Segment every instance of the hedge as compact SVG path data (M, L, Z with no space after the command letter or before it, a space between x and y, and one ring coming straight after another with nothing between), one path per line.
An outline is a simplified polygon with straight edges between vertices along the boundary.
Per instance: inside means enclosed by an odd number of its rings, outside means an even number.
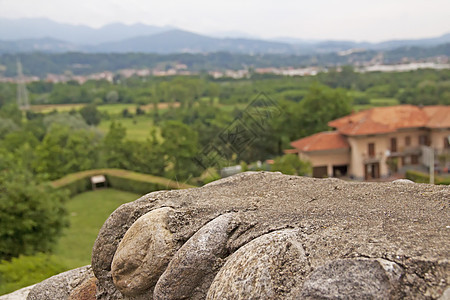
M418 171L412 170L408 170L406 173L406 178L413 181L417 183L428 183L430 182L430 178L429 174ZM446 177L435 176L435 184L442 185L450 185L450 178Z
M50 183L56 188L64 188L69 190L71 196L84 192L91 189L90 177L97 175L103 175L106 177L108 186L121 190L133 192L140 194L145 194L154 191L159 190L192 188L194 186L173 181L166 178L145 174L119 169L94 169L71 174Z

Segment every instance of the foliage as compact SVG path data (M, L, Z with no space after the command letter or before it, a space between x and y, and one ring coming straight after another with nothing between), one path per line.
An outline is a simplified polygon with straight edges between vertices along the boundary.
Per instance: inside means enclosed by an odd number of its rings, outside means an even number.
M50 179L55 179L74 172L91 169L95 168L98 162L99 138L94 131L86 130L73 130L64 126L54 124L46 134L41 144L36 149L36 160L34 167L37 173L44 173L48 175Z
M127 169L129 166L128 162L128 158L130 154L130 149L127 147L125 139L126 135L126 128L121 125L121 123L112 122L108 132L103 140L103 159L107 167L114 168L123 168Z
M55 241L60 234L63 227L67 225L66 214L64 207L64 202L67 198L67 193L63 190L55 190L50 185L38 183L29 172L15 168L13 169L3 162L3 167L0 160L0 191L0 241L0 259L10 259L21 254L29 255L38 252L47 252L51 250Z
M70 128L71 129L89 129L89 127L81 115L77 114L61 113L53 113L55 114L46 115L43 119L43 123L47 131L51 129L54 124Z
M80 113L83 118L88 125L93 125L95 126L99 124L101 120L101 114L100 112L95 104L89 104L80 109Z
M12 120L16 125L20 125L22 121L22 113L19 109L15 103L10 103L3 105L0 109L0 118L6 118Z
M406 173L405 177L408 179L413 181L417 183L430 183L430 178L429 174L414 170L408 170ZM450 178L435 176L435 184L444 185L450 185Z
M190 175L198 176L198 168L196 164L193 160L198 150L198 134L188 126L178 121L168 121L162 125L161 134L163 139L162 148L166 157L166 177L170 178L174 178L177 180L187 180Z
M328 130L328 122L351 113L352 99L348 97L345 91L341 89L331 89L327 87L318 85L313 85L304 99L299 105L300 114L299 119L299 126L298 127L304 136L307 136L317 132Z
M9 133L15 131L19 129L19 126L10 119L5 119L0 117L0 138L2 138L8 134Z
M55 256L42 253L39 253L33 256L24 256L22 255L9 261L4 260L0 262L0 295L9 293L21 288L37 283L45 279L62 272L67 269Z
M271 167L271 171L278 171L284 174L291 175L300 175L298 176L310 175L312 171L311 164L308 162L300 160L298 156L293 154L289 154L282 156L275 159L273 164Z

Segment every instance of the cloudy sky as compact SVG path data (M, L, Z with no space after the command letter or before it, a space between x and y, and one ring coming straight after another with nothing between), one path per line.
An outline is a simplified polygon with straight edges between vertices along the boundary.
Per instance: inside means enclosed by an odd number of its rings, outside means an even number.
M24 18L45 17L62 23L81 24L97 27L113 22L131 24L139 22L157 26L169 25L200 33L208 33L238 31L247 33L256 37L268 38L275 37L292 37L308 39L345 39L361 41L378 41L392 39L418 38L438 36L450 32L450 1L446 0L313 0L306 1L298 0L167 0L160 1L142 0L0 0L0 17L13 18Z

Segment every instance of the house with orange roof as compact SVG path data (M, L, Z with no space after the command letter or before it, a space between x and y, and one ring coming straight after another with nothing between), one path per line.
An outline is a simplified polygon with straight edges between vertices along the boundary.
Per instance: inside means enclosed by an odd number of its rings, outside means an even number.
M450 106L428 106L422 107L410 105L400 105L388 107L379 107L361 111L332 121L327 124L335 131L321 132L292 142L291 146L295 149L289 149L285 153L297 153L301 159L310 161L313 167L313 177L338 177L347 176L359 180L366 180L387 177L401 168L426 163L422 154L422 147L427 146L432 147L437 155L450 152Z

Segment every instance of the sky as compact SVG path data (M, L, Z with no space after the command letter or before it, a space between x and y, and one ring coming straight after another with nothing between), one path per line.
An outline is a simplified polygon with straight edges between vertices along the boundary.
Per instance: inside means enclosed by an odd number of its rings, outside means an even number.
M305 39L324 39L365 41L376 42L394 39L409 39L435 37L450 32L450 0L311 0L307 1L299 0L183 0L70 0L0 0L0 17L13 19L20 18L46 18L63 23L86 25L97 28L109 23L120 22L127 24L140 23L151 25L164 26L168 25L203 34L238 31L260 38L289 37Z

